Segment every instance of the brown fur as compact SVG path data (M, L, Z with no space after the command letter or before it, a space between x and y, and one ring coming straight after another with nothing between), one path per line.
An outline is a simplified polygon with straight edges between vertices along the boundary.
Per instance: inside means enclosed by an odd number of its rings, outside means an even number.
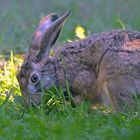
M62 88L66 88L65 80L67 80L75 103L80 103L84 99L88 99L92 101L97 101L104 104L112 104L114 109L118 111L122 110L123 106L131 107L136 103L133 100L134 94L140 94L140 32L118 30L114 30L110 32L105 32L97 34L92 35L83 40L78 40L80 41L65 44L57 53L56 51L56 56L52 58L43 58L43 64L42 60L34 63L33 59L29 58L35 58L32 52L29 53L27 58L24 62L18 75L18 79L21 89L22 93L25 95L27 100L33 100L36 104L40 104L39 98L34 100L33 96L37 96L41 89L40 82L32 87L37 90L31 91L29 90L33 89L27 86L30 82L29 78L31 72L36 72L40 76L40 80L44 88L49 88L46 86L48 82L51 87L51 81L55 81L55 86L61 86ZM28 64L30 65L28 68Z

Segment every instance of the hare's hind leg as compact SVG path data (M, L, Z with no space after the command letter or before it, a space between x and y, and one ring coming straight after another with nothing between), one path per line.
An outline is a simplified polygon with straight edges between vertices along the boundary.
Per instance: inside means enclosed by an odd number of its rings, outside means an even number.
M122 111L125 109L132 109L137 108L137 103L139 103L140 103L140 101L138 102L137 101L139 100L136 100L139 95L140 97L140 79L135 79L137 78L131 75L128 75L114 74L111 76L106 74L106 73L107 72L102 70L99 75L97 80L96 93L96 94L100 100L102 104L109 105L107 104L112 104L114 110L117 111Z
M131 55L128 57L126 53L119 55L119 53L115 53L107 52L109 53L105 55L104 58L101 63L99 69L97 81L97 93L102 100L103 98L103 104L104 102L104 96L108 98L114 109L114 110L119 111L126 109L132 109L136 107L136 102L135 97L140 95L140 80L139 65L133 64L137 59L133 60L131 65L127 65L131 62L132 55ZM125 59L129 57L129 61ZM119 58L122 58L122 60L117 59Z
M119 76L116 78L110 79L106 82L108 83L104 83L104 88L103 86L104 93L108 92L109 98L110 96L111 102L112 104L114 109L117 111L122 111L128 109L128 110L130 109L134 110L132 109L136 108L137 104L136 98L140 95L140 80L137 80L133 77L129 77L128 75L126 76Z

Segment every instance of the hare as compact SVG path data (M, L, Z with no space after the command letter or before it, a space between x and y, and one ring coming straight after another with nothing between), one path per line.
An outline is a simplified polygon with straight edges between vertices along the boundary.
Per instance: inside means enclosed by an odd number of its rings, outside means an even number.
M118 111L122 110L124 106L130 108L135 105L134 99L135 95L140 95L140 32L128 31L117 29L109 32L105 32L97 34L94 34L84 39L75 42L67 43L57 51L55 56L51 57L49 56L50 50L55 43L59 35L61 29L64 23L70 12L66 12L65 14L59 17L54 13L48 15L41 20L36 30L33 35L27 56L24 61L17 75L18 80L22 94L28 104L32 103L38 105L41 103L42 89L47 89L53 86L60 87L65 90L66 86L66 79L68 82L71 93L73 102L78 105L83 99L87 99L94 102L95 101L102 104L111 104L114 110Z

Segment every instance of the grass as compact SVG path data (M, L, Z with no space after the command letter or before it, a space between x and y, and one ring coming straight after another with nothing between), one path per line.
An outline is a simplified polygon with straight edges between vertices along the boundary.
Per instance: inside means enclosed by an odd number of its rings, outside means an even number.
M24 0L25 1L11 0L6 0L8 1L1 0L0 11L0 62L0 139L9 140L32 139L63 140L87 140L104 140L109 139L114 140L118 139L123 140L135 140L140 138L140 112L117 113L109 112L105 109L97 108L92 111L89 108L89 102L84 102L76 108L72 108L69 103L67 105L61 96L57 99L54 93L49 93L53 96L52 100L48 100L47 105L43 108L27 108L22 105L22 98L16 78L16 73L22 61L22 58L19 54L27 51L32 34L36 27L40 18L51 12L57 12L60 14L67 10L71 9L72 13L67 21L59 39L60 44L67 41L67 39L74 40L80 36L79 31L75 31L75 27L78 27L83 37L84 37L84 31L79 25L83 26L86 31L86 35L102 31L110 30L116 28L140 30L139 6L140 2L139 0L117 0L119 1L111 0L102 1L100 0L77 1L71 0L67 1L63 0L57 1L51 0L53 1L44 0L40 1L36 0L32 1ZM76 33L78 37L74 37Z

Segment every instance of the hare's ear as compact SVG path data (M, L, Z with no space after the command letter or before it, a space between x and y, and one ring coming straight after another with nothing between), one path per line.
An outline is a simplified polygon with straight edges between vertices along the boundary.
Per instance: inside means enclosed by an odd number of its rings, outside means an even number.
M57 14L51 14L45 17L41 20L37 29L34 33L33 36L30 48L29 52L30 51L32 53L31 51L35 51L37 60L41 60L42 58L44 59L45 57L45 59L49 57L49 53L51 48L54 44L56 41L58 37L62 26L65 20L69 14L71 12L68 12L66 13L60 17L57 16Z

